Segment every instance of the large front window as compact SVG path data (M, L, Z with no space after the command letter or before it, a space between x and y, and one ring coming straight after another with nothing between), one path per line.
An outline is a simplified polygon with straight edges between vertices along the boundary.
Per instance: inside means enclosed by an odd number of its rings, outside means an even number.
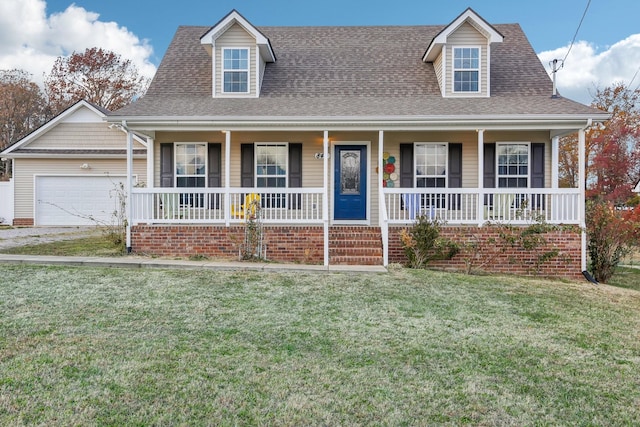
M463 48L453 48L453 71L454 75L453 82L453 88L454 92L479 92L480 88L479 78L480 70L480 49L475 47L467 47Z
M415 186L419 188L427 187L430 188L442 188L446 187L447 169L447 144L443 143L417 143L414 150L415 164Z
M175 143L175 171L176 187L205 187L206 177L206 169L207 145L203 143Z
M232 49L223 49L223 93L249 93L249 50L245 48L241 49Z
M498 188L527 188L529 176L529 144L520 143L518 144L497 144L497 151L498 177Z

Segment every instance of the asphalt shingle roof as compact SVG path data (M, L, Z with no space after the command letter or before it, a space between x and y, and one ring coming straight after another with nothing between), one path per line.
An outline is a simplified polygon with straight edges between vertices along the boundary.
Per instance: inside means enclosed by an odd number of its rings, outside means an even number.
M491 45L491 98L442 98L432 63L422 63L422 57L431 40L445 26L305 27L257 27L270 40L277 58L276 63L267 63L260 98L212 98L211 58L200 43L200 37L210 28L198 26L179 26L146 95L134 103L114 113L118 116L206 118L244 117L253 118L298 118L412 116L452 116L593 114L597 111L582 104L560 97L552 99L552 82L518 24L493 25L504 37L504 42Z

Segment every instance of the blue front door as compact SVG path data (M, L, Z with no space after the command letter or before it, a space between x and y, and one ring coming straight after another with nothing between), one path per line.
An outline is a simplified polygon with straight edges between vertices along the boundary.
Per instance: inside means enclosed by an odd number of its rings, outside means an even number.
M367 165L366 161L367 155L366 150L366 146L360 145L340 145L335 147L335 162L334 167L335 171L334 202L334 220L366 220L367 206Z

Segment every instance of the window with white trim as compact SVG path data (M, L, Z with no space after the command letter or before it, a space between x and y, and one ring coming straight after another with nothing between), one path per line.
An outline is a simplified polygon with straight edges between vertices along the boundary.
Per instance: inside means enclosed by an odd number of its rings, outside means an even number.
M288 185L288 143L255 143L255 161L256 165L255 186L262 188L286 188ZM282 193L262 194L261 206L267 208L285 208L287 204L286 194Z
M249 49L245 48L225 48L223 51L223 83L222 93L249 93Z
M206 187L206 179L207 143L175 143L175 187Z
M453 92L469 93L480 92L480 48L476 47L455 47L453 50Z
M530 145L527 143L511 143L507 144L497 144L496 149L498 171L497 169L498 188L528 188L529 184L530 156Z
M288 147L287 143L255 143L255 150L256 174L256 187L264 187L287 188Z
M415 143L414 148L415 176L415 186L419 188L445 188L447 185L447 162L448 148L446 143Z

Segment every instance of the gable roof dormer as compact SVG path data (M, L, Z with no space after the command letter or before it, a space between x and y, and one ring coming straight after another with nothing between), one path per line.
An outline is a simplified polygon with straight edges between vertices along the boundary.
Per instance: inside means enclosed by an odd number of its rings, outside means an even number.
M201 44L207 51L212 59L212 77L213 97L258 97L266 64L276 61L275 53L268 38L234 9L221 20L200 37Z
M423 57L423 61L433 63L443 97L490 97L490 48L492 43L502 43L504 38L502 34L469 7L464 12L437 34L431 41Z

